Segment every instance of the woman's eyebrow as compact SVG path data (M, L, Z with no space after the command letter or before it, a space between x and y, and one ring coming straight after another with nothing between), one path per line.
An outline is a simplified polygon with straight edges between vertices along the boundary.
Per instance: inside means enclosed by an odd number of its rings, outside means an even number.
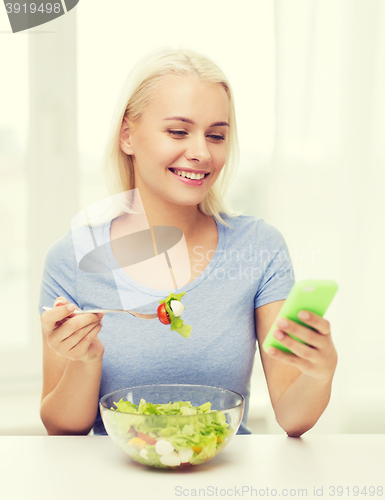
M166 120L172 120L185 122L190 124L195 125L195 122L192 120L184 117L178 116L173 116L175 117L170 117L163 119ZM219 126L225 126L229 127L229 124L226 122L216 122L212 124L211 123L210 127Z

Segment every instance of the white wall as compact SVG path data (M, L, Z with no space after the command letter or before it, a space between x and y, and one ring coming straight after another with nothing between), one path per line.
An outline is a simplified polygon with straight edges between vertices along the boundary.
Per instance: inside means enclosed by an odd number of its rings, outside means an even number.
M37 226L41 238L29 238L28 249L31 290L20 301L21 291L11 280L17 305L22 304L20 335L25 336L23 356L5 347L0 354L9 366L1 378L0 395L10 409L0 421L0 432L41 432L37 418L13 419L12 414L28 414L9 393L29 395L31 409L37 400L40 382L39 336L36 312L38 274L48 245L67 230L71 218L79 209L107 195L100 172L100 162L116 97L131 66L145 53L161 45L187 45L210 56L222 67L232 83L235 93L241 152L239 175L231 189L231 197L236 207L264 218L283 232L290 250L298 279L307 277L335 279L341 288L326 315L332 326L332 332L339 356L331 403L312 433L385 432L385 370L382 358L385 346L379 319L382 310L384 273L381 263L385 241L383 218L385 214L384 199L385 156L383 146L385 134L385 70L385 9L383 1L343 0L242 1L235 9L233 1L197 2L175 6L175 2L113 0L107 4L104 0L83 0L72 12L39 30L54 33L29 35L35 63L31 66L31 86L35 81L30 106L40 126L29 132L34 144L47 137L40 133L45 122L56 124L49 145L60 144L61 133L67 142L66 153L47 152L41 165L34 163L34 194L41 192L46 198L29 198L31 212L17 203L21 219L30 212L36 225L40 214L48 223ZM254 428L266 432L281 432L274 420L262 371L257 359L253 381L252 415ZM17 74L11 63L0 88L10 97L0 103L12 103L17 114L23 86L11 85ZM13 332L15 310L11 318L1 300L2 315L8 322L1 335ZM0 50L17 50L16 39L4 35L0 40ZM3 155L0 167L0 179L3 184L11 160ZM41 201L56 198L60 200L49 214ZM33 376L28 386L26 377L7 382L7 373ZM28 159L19 175L24 183L30 173ZM9 233L9 217L0 218L1 230ZM16 149L19 163L25 148L21 143ZM65 50L69 50L55 60L55 50ZM48 83L43 92L38 83L46 79ZM0 18L0 28L7 29L4 18ZM26 132L21 125L19 134L22 139ZM76 107L78 122L73 123ZM78 144L80 154L73 156ZM77 36L77 59L74 51Z

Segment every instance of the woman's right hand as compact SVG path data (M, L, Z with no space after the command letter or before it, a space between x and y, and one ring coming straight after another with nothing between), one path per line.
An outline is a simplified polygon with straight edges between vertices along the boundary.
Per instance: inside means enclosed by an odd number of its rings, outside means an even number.
M102 358L104 353L104 346L97 336L102 327L102 318L105 313L73 314L73 311L78 308L74 304L70 304L65 298L61 297L55 300L54 308L46 311L41 316L42 333L46 336L48 346L58 355L73 361L94 361Z

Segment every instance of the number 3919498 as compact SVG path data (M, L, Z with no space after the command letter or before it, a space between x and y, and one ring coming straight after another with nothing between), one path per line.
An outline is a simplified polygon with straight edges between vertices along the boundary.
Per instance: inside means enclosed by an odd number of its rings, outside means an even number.
M48 14L53 13L57 14L61 12L61 7L62 9L61 3L42 3L38 4L34 3L27 4L27 3L21 4L23 3L6 3L6 10L8 14L13 13L17 14L20 13L26 13L24 14L30 13L32 14L40 12L41 13L46 13Z

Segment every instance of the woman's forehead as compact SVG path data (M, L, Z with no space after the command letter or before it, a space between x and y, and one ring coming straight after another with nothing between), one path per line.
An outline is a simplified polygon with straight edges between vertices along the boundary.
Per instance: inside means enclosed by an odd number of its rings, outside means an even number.
M152 115L161 117L184 116L184 114L199 114L203 111L206 116L215 115L214 120L219 121L228 121L229 113L229 99L226 91L220 83L207 83L192 75L190 76L169 75L160 80L157 86L151 91L150 105L147 110Z

